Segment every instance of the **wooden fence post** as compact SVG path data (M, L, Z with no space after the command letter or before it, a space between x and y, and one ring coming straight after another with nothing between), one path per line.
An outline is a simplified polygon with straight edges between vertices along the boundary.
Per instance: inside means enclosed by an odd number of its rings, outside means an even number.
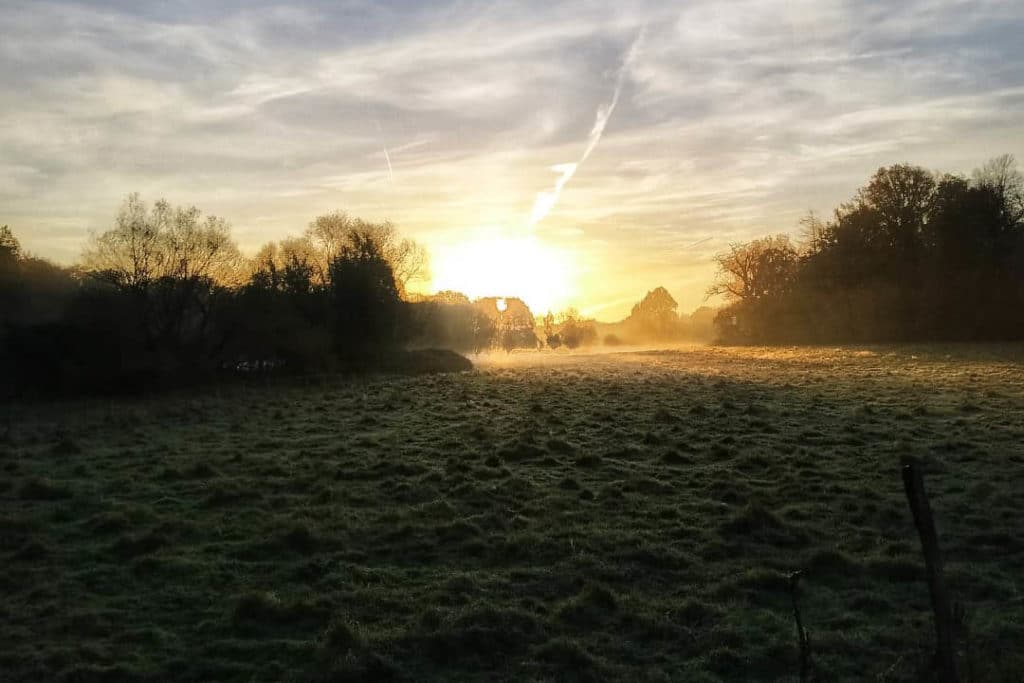
M902 477L907 498L921 542L925 561L929 590L934 613L937 643L936 661L940 683L959 683L955 651L955 638L951 603L944 579L938 541L931 509L924 487L923 477L919 468L912 464L906 464L902 470Z
M795 571L789 577L789 586L791 595L792 607L796 626L799 648L800 664L799 679L801 683L809 683L810 677L811 644L809 635L804 627L798 605L798 599L799 581L802 576L802 571Z

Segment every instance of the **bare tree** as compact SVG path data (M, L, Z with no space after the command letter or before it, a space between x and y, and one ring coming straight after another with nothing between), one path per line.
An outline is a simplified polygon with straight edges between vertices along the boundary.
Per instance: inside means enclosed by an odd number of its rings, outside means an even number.
M403 297L409 284L416 281L425 279L428 275L428 268L429 262L426 250L418 243L409 239L403 239L393 243L387 253L388 259L392 266L396 280Z
M719 268L718 279L708 290L708 296L721 295L732 301L755 301L786 293L790 288L798 263L797 251L784 234L762 238L745 244L732 244L728 252L716 256L715 260Z
M400 294L404 297L408 284L425 276L427 267L427 255L425 250L413 240L399 238L396 228L391 222L374 223L351 217L340 210L316 217L309 225L304 236L312 251L312 262L323 284L327 283L330 264L346 246L351 246L357 240L370 240L376 244L392 269Z
M15 260L19 258L21 254L20 244L10 229L6 224L0 227L0 258L10 258Z
M327 284L330 264L341 252L342 248L348 243L350 233L356 226L358 220L350 218L345 212L338 211L316 217L308 226L303 239L307 243L310 250L311 261L315 268L322 284Z
M829 238L828 225L813 210L809 210L800 220L799 224L801 228L799 250L803 254L811 254L821 252L826 246Z
M291 237L281 240L279 244L279 266L283 267L289 263L297 263L306 265L311 268L322 285L326 285L329 280L329 264L340 252L334 254L329 258L322 258L320 253L316 247L306 236L301 237Z
M157 212L150 216L138 193L132 193L125 200L115 219L115 227L99 235L93 234L82 258L85 269L113 282L120 287L131 289L144 289L161 274L165 255L161 242L161 237L166 217L163 213Z
M268 242L260 247L249 262L251 274L260 272L271 273L278 271L281 267L283 262L280 245L274 242Z
M442 304L455 305L466 305L470 304L469 298L461 292L450 290L442 290L431 296L429 300Z
M224 219L212 215L202 219L201 213L196 207L171 209L165 200L161 200L154 208L155 212L167 213L171 217L163 237L164 247L166 254L166 265L164 275L181 279L210 278L215 281L226 284L237 284L240 277L240 255L230 236L230 227Z
M973 178L975 185L988 188L993 191L1001 203L1006 223L1012 225L1024 221L1024 176L1018 168L1015 157L1010 154L1003 154L988 161L981 168L974 171Z
M135 192L127 197L119 212L113 228L101 234L92 236L83 256L85 269L126 289L144 290L161 278L172 278L184 280L207 278L224 284L235 284L243 274L240 267L242 262L238 249L231 239L227 222L214 216L203 218L198 208L174 208L165 200L158 200L150 211Z

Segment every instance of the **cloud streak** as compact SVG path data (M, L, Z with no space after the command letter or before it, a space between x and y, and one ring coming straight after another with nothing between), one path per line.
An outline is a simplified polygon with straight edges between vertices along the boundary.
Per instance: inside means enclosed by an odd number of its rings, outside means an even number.
M386 163L389 183L394 183L393 170L390 155L385 142L384 142L382 129L380 125L379 121L375 121L378 134L381 138L381 146Z
M597 111L594 123L588 136L587 144L578 162L558 164L550 168L559 175L552 189L538 193L533 206L528 225L531 229L547 216L557 203L563 188L573 176L577 170L596 148L617 105L628 70L640 47L645 33L645 28L642 28L630 46L618 71L612 98L609 102L600 106Z

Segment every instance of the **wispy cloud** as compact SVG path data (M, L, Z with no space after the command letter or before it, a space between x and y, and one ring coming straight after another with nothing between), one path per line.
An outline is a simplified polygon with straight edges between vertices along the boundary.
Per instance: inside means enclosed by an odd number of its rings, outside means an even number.
M0 3L0 100L0 223L10 223L31 251L72 260L87 230L106 227L124 194L135 189L230 217L245 249L301 229L315 213L339 207L366 218L389 218L429 246L486 225L543 224L543 238L579 254L593 301L626 299L662 283L687 307L699 303L703 293L692 285L710 273L709 256L726 241L793 228L808 207L824 212L850 195L877 166L904 160L963 173L998 152L1024 157L1024 7L994 0L914 0L896 5L862 0L696 0L681 6L651 1L615 5L585 2L431 3L159 3L16 1Z

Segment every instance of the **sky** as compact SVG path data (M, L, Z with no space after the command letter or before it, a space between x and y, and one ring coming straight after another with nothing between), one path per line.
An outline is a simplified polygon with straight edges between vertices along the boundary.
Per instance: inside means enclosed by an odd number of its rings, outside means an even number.
M714 270L712 257L732 243L779 232L798 233L798 221L809 209L827 215L882 165L904 162L965 174L999 153L1024 154L1024 3L986 1L762 0L671 2L217 2L60 2L4 0L0 5L0 224L9 224L28 251L67 264L78 258L89 232L107 230L127 193L189 205L229 219L243 252L302 231L314 216L337 209L368 220L388 220L431 252L433 276L414 287L423 290L469 282L470 294L516 295L519 288L534 306L574 306L603 320L620 319L650 288L666 286L686 312L702 304Z

